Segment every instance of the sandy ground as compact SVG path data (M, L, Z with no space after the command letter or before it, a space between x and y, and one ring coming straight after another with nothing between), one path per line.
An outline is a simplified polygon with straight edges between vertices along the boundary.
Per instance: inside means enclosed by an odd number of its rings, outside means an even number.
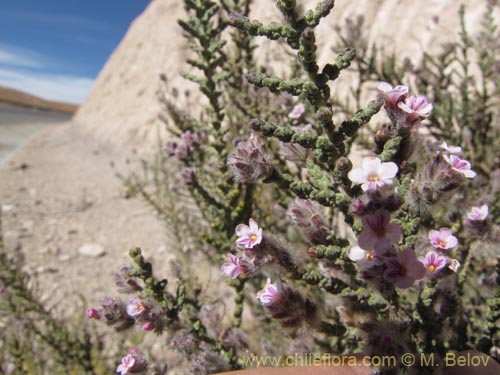
M48 128L37 134L8 161L0 171L0 202L2 206L4 233L8 251L20 244L25 258L26 268L36 278L42 299L51 307L56 307L64 316L79 315L85 311L81 297L87 300L86 304L95 305L103 296L116 294L112 282L112 275L119 265L127 260L127 251L134 246L140 246L163 270L167 260L165 230L150 208L139 199L125 199L120 181L116 177L109 163L113 161L123 166L126 156L109 148L103 149L93 138L80 134L78 124L68 123ZM94 256L81 254L83 244L100 250Z

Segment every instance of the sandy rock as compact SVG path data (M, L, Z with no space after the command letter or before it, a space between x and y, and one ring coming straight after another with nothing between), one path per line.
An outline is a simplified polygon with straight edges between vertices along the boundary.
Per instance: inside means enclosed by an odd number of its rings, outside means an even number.
M157 120L157 115L160 108L155 94L159 86L158 73L163 72L167 75L169 87L178 91L193 90L194 86L178 74L188 68L184 61L193 54L187 47L182 31L174 20L185 16L182 0L154 0L148 7L133 23L126 35L101 72L87 99L77 112L75 119L87 132L101 141L130 147L142 151L151 150L157 139L158 131L163 129ZM320 64L332 61L338 51L331 51L336 39L335 25L344 25L346 17L364 14L365 26L370 43L376 43L390 53L395 51L401 59L408 57L417 62L424 51L436 52L444 41L457 40L459 30L459 9L461 2L467 6L467 25L471 34L478 30L486 2L473 0L428 0L424 3L413 0L338 0L331 15L322 21L318 30L318 55ZM252 17L268 22L282 19L273 2L268 0L254 0L252 8ZM271 44L260 37L261 55L272 61L279 61L279 55L275 56L276 44ZM313 8L319 0L297 1L307 9ZM196 104L198 96L195 91L190 93L192 102ZM279 71L279 63L273 63L273 70ZM180 100L186 100L179 94Z
M95 258L103 256L105 253L104 249L101 245L94 243L87 243L79 247L78 252L79 254L84 256L91 257Z

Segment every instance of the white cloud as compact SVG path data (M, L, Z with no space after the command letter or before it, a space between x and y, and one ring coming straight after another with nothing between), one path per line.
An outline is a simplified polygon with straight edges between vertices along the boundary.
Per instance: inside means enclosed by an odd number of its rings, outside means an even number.
M62 75L49 73L27 72L16 69L0 68L0 85L9 87L30 93L48 100L53 100L78 104L84 101L95 80L85 77L74 76L68 75Z

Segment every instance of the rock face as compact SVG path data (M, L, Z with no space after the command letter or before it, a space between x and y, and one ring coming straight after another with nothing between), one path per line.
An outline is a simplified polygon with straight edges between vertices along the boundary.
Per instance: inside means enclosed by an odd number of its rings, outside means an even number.
M77 113L75 120L97 139L102 141L144 150L150 146L157 136L156 118L159 108L155 94L159 86L158 72L166 73L170 85L183 91L192 86L179 76L179 72L186 69L185 58L191 55L176 19L185 16L181 0L154 0L143 13L131 26L127 34L102 71L86 101ZM413 0L337 0L333 13L321 23L318 39L320 46L320 62L331 61L335 55L330 48L335 41L334 25L343 25L346 17L363 14L370 41L382 46L389 52L396 50L402 57L407 56L416 62L424 50L431 51L438 49L441 43L457 38L459 27L459 7L461 2L467 6L467 24L471 32L478 29L486 1L464 0L460 2L453 0L428 0L424 3ZM255 18L278 21L280 16L271 0L254 0L253 11ZM298 1L307 9L314 7L318 0Z

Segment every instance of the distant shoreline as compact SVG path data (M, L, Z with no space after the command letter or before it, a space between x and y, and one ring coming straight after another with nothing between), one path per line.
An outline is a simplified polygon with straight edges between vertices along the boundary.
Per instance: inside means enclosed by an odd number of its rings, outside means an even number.
M4 103L0 103L0 168L4 167L19 148L25 144L34 135L45 128L61 125L71 120L71 115L57 112L43 110Z
M45 111L70 115L74 115L79 107L78 105L67 103L46 100L39 97L11 88L0 86L0 103L4 103L20 107L35 109Z

